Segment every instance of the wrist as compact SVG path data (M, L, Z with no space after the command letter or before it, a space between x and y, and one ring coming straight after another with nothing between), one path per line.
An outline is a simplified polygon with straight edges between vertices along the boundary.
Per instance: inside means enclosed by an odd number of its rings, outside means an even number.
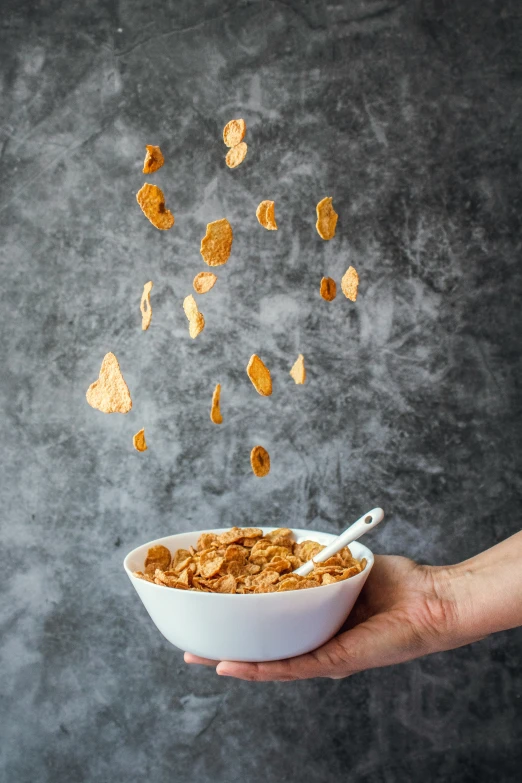
M463 567L463 563L436 569L440 572L438 580L439 596L444 605L448 620L448 633L455 647L463 645L483 638L488 634L482 632L477 621L477 613L475 603L475 597L476 587L474 570L472 566Z
M455 566L433 567L429 568L435 596L435 603L434 616L436 620L435 633L433 639L435 646L433 652L456 648L480 639L487 635L480 627L477 616L474 598L475 589L473 567L463 568L460 564Z
M462 631L471 641L483 638L487 635L522 625L522 581L520 567L522 560L522 531L481 554L449 568L451 590L458 613Z

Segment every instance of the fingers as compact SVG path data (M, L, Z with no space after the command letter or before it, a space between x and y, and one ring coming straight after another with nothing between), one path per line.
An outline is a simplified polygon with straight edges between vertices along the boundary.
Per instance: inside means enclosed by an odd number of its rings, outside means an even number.
M184 655L184 659L185 663L190 664L195 664L215 667L220 662L210 659L201 657L185 651Z
M232 677L244 680L261 682L268 681L288 681L300 678L296 674L295 667L290 664L290 661L285 660L263 663L250 663L225 661L218 664L216 671L218 675Z
M400 663L425 654L429 651L424 642L421 629L413 616L405 611L384 613L377 615L334 638L313 652L290 659L261 663L250 663L227 661L218 662L185 653L185 662L214 666L218 675L259 682L270 681L286 681L325 677L340 679L364 670Z
M207 658L203 658L187 652L185 652L184 657L185 663L202 665L216 667L216 671L218 675L235 677L241 679L255 681L282 680L287 680L298 679L294 667L290 667L287 661L280 661L263 664L226 661L221 662Z
M321 674L321 667L314 658L315 653L286 660L264 663L250 663L227 661L218 661L197 656L191 653L185 652L184 657L185 663L216 667L217 675L234 677L240 679L254 681L287 681L329 675Z
M337 639L333 639L321 648L310 653L289 659L262 663L249 663L226 661L219 663L216 670L219 675L234 677L239 679L259 682L270 681L290 681L320 677L341 678L347 676L352 673L346 659L346 652L339 643Z
M250 663L223 661L217 664L216 671L218 675L234 677L239 679L258 682L273 681L288 681L324 677L340 679L364 670L403 662L426 653L408 621L380 615L336 637L318 649L308 654L285 660L262 663ZM202 660L211 665L214 663Z
M320 677L341 678L348 676L355 670L349 648L339 641L349 634L342 634L342 637L336 637L318 649L307 654L284 660L261 663L254 663L227 661L217 661L197 656L186 652L184 658L186 663L210 666L215 666L218 675L232 677L244 680L261 682L270 681L288 681ZM355 630L350 633L355 635Z

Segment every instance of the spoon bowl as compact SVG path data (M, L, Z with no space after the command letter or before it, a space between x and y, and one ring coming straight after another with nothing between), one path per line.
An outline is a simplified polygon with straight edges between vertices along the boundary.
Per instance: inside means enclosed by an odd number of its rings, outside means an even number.
M293 572L300 576L307 576L313 569L315 565L320 563L335 555L342 549L358 539L367 532L377 526L384 519L384 511L380 508L375 508L368 512L351 525L332 542L311 559Z

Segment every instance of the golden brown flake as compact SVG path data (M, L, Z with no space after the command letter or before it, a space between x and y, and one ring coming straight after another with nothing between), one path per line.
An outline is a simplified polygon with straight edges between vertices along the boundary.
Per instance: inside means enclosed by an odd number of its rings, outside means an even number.
M218 539L219 545L223 546L227 546L235 543L241 540L243 533L241 528L234 526L229 530L223 533L219 534Z
M192 339L195 339L201 332L204 328L205 324L204 316L199 312L195 318L190 321L189 326L189 334Z
M325 573L323 574L322 575L322 584L325 585L337 582L340 579L336 576L334 576L329 573Z
M222 593L236 593L236 579L233 575L229 574L216 579L212 584L212 587L215 592Z
M256 215L259 222L266 230L277 230L277 226L275 218L275 205L273 201L266 200L261 202L257 208Z
M226 549L224 557L226 562L234 561L240 563L242 566L245 562L248 552L244 547L238 544L230 544Z
M279 573L276 571L271 569L267 569L262 572L252 577L252 584L257 586L264 585L269 586L267 585L275 584L279 579Z
M146 174L153 173L163 166L164 162L164 158L159 146L146 145L146 154L143 167L143 173Z
M359 281L359 277L354 267L350 266L343 276L341 283L341 287L344 294L347 298L353 302L355 302L357 297Z
M154 583L154 579L150 576L146 574L141 571L136 571L132 573L134 576L146 581L153 583Z
M204 316L199 311L195 300L192 295L188 295L184 300L183 305L184 311L189 322L189 334L192 339L196 338L204 328L205 324Z
M336 281L329 277L323 277L321 281L320 288L320 293L321 297L327 301L333 301L336 296Z
M297 385L305 384L306 376L306 372L304 364L304 358L302 354L299 354L297 359L291 369L290 374L293 379Z
M87 401L92 407L105 413L128 413L132 407L132 400L127 386L121 372L116 356L112 353L107 353L104 358L101 367L98 380L91 384L86 394Z
M250 359L246 369L249 377L257 392L263 396L270 396L272 393L272 384L270 372L261 359L255 354L253 354Z
M257 477L264 477L270 472L270 458L268 452L263 447L258 445L252 449L250 458L252 470Z
M152 565L163 570L168 570L171 560L171 554L168 548L162 545L155 545L148 550L144 565L146 568Z
M170 568L172 571L179 572L186 568L193 561L193 557L190 551L185 549L181 549L176 551L171 561Z
M144 429L139 430L133 437L133 444L135 449L140 452L143 452L147 450L147 446L145 438L145 433Z
M258 528L251 527L249 528L240 528L242 535L246 538L250 538L257 539L263 536L262 530Z
M277 528L272 531L267 533L266 536L268 539L273 540L279 538L290 539L292 535L292 531L288 528Z
M204 294L211 290L215 284L217 280L217 276L212 273L208 272L201 272L194 277L193 283L193 287L197 294Z
M155 227L161 230L169 230L174 224L175 220L173 214L165 207L165 198L161 189L158 186L145 183L136 195L137 202L145 215Z
M235 119L228 122L225 126L223 132L223 140L226 146L231 148L237 146L244 138L246 131L246 124L244 119Z
M233 234L231 226L228 219L224 218L208 224L205 235L201 241L200 252L205 262L210 266L218 266L226 263L230 255L233 239Z
M229 168L235 168L241 164L244 160L246 156L247 152L247 144L242 141L230 149L229 150L226 156L226 163Z
M218 540L218 536L213 533L202 533L199 538L197 544L197 551L202 551L211 548L215 543L217 546Z
M220 395L221 387L219 383L217 383L213 393L212 399L210 416L211 420L214 424L222 424L223 420L222 415L220 411Z
M294 554L301 559L303 563L307 562L311 559L317 554L324 549L324 546L310 540L307 540L298 544L294 548Z
M219 573L220 569L224 562L224 557L215 550L202 551L199 559L200 563L200 573L205 578L209 578Z
M152 317L152 311L150 299L150 294L153 287L153 282L149 280L144 286L140 304L140 309L142 316L142 330L147 330L150 325Z
M175 576L170 576L164 573L161 569L157 568L154 574L154 581L156 584L179 589L189 589L187 584L179 579Z
M338 218L338 215L333 208L332 203L332 197L326 197L317 204L316 210L317 216L316 229L322 239L327 240L332 239L335 235L336 226Z
M300 578L296 575L292 575L292 577L288 579L279 581L277 588L277 592L281 592L293 590L300 589Z

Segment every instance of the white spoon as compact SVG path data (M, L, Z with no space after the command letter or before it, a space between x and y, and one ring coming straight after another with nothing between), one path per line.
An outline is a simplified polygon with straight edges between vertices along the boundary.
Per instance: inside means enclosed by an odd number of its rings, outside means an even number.
M384 519L384 511L380 508L374 508L351 525L329 545L307 562L293 572L294 573L301 576L307 576L313 569L315 564L323 562L337 553L343 548L359 538L367 532L377 526Z

